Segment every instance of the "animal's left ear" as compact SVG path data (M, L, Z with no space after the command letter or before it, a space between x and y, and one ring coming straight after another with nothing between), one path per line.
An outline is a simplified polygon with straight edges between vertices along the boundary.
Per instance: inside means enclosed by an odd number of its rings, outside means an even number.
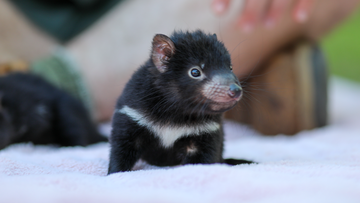
M159 34L158 34L153 38L152 47L152 60L155 65L160 72L163 73L167 68L167 63L173 55L175 52L175 48L174 44L170 38L165 35Z

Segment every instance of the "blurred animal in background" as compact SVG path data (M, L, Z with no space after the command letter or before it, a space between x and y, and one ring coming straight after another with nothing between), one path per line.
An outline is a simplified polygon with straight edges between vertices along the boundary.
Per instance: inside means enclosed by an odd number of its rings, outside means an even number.
M77 100L64 91L57 88L38 76L25 73L11 73L7 75L0 77L0 150L11 144L22 142L31 142L35 144L54 144L62 146L72 146L79 145L84 146L98 142L107 141L107 138L99 134L95 125L92 121L89 114L81 102Z

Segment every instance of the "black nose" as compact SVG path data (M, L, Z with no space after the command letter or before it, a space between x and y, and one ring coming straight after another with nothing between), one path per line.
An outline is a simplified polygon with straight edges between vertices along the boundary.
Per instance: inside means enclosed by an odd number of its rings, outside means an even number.
M231 98L236 98L234 99L240 98L240 97L242 93L242 89L239 85L235 84L231 84L228 93Z

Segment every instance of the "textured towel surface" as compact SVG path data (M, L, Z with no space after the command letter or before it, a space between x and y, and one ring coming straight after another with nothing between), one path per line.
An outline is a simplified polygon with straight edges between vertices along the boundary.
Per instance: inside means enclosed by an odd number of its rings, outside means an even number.
M303 132L291 137L279 135L275 137L265 137L244 126L230 122L225 123L226 140L224 157L229 157L251 159L261 163L256 165L243 165L230 167L222 164L210 165L190 165L178 167L160 168L138 163L136 171L113 174L106 177L109 151L109 145L104 143L86 147L78 147L56 148L49 146L34 146L30 144L23 144L13 145L0 152L0 202L111 202L265 202L360 202L360 86L336 79L332 81L330 95L330 104L331 124L324 128Z

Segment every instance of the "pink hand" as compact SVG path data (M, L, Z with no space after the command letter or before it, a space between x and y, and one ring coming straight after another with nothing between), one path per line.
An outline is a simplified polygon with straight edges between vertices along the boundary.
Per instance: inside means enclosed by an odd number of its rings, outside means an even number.
M277 24L282 17L284 17L287 12L291 10L293 17L295 22L302 23L306 22L308 18L310 12L316 0L244 0L244 6L242 12L239 17L239 25L243 30L245 32L251 32L258 23L263 23L266 27L270 28ZM213 0L212 5L213 10L216 14L221 15L227 12L231 3L230 0Z

